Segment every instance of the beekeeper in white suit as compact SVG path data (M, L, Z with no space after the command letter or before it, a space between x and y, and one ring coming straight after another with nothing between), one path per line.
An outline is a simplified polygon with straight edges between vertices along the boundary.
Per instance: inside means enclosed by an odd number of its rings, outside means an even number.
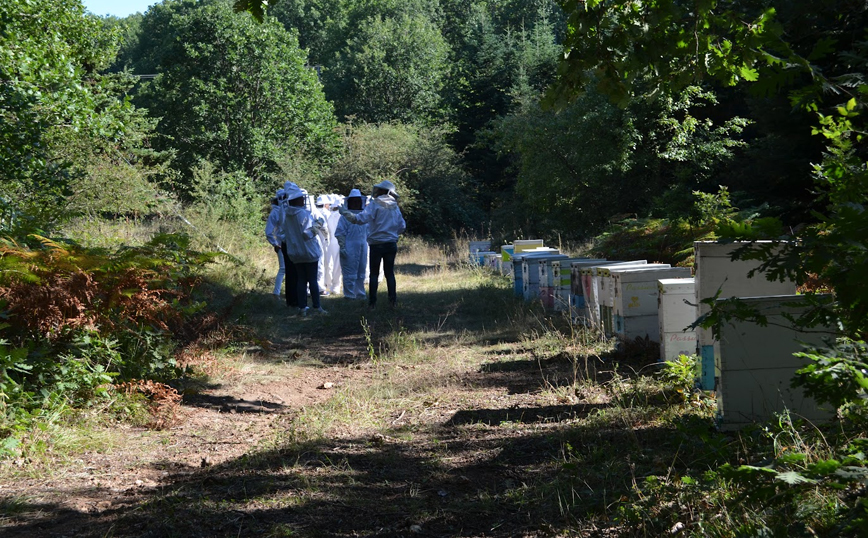
M361 213L356 214L345 207L340 208L341 215L351 223L358 225L368 224L367 241L370 247L369 264L369 281L368 304L371 309L376 305L378 284L377 277L382 263L388 290L388 298L390 305L395 306L397 301L394 265L397 252L397 242L400 235L406 228L406 224L397 202L398 196L394 183L385 180L373 186L372 201Z
M296 187L287 191L287 204L284 211L282 226L288 256L296 268L298 276L296 291L298 301L299 315L306 315L311 312L327 313L321 306L319 288L316 280L317 266L322 253L318 237L325 226L324 219L315 217L307 208L305 202L307 195L303 189ZM307 293L309 289L312 302L313 311L307 307Z
M317 239L320 245L322 254L317 267L317 281L321 295L328 295L329 293L326 284L326 258L325 254L327 251L330 239L327 226L324 226L317 230ZM324 224L327 220L327 213L324 209L325 199L324 195L318 195L315 200L311 195L311 212L316 220L321 220Z
M368 224L358 225L351 224L348 219L339 215L339 222L334 235L339 246L340 262L343 278L343 293L345 298L354 299L365 299L366 295L364 285L367 266L367 255L368 251L367 236ZM361 213L364 208L364 199L358 189L352 189L344 202L348 211L357 215Z
M328 247L323 256L328 259L325 264L326 269L325 280L326 285L330 294L338 294L341 290L342 269L339 255L340 247L336 239L335 233L341 217L338 211L332 210L337 208L341 203L341 197L335 194L330 194L326 196L326 202L324 206L330 238Z

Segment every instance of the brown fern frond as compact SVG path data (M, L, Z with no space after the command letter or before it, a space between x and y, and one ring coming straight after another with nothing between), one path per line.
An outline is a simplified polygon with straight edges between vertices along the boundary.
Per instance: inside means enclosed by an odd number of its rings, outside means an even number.
M117 389L128 395L143 394L149 401L149 411L151 419L147 426L155 430L164 430L178 423L179 418L178 413L182 396L173 388L165 384L148 380L134 380L116 385Z

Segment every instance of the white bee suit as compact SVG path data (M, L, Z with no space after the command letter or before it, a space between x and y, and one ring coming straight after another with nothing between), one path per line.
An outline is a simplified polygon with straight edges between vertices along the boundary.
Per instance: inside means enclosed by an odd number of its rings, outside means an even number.
M365 284L365 276L367 272L368 249L367 238L367 225L352 225L346 218L340 217L335 235L340 247L340 263L343 273L343 289L344 297L351 299L366 299ZM347 198L361 198L361 194L357 189L353 189ZM354 214L360 214L362 209L348 211Z
M335 238L335 234L341 217L338 211L330 211L324 211L327 215L327 224L330 237L328 247L324 254L325 283L330 294L336 294L341 291L342 283L342 268L340 258L340 246ZM332 208L336 208L341 202L340 197L334 194L329 196L330 203Z
M325 278L325 254L319 258L317 270L317 282L319 289L323 291L327 290ZM317 240L321 248L322 253L326 253L329 243L329 236L327 226L317 230ZM316 206L311 199L311 213L315 221L321 219L323 223L327 221L327 216L321 209Z

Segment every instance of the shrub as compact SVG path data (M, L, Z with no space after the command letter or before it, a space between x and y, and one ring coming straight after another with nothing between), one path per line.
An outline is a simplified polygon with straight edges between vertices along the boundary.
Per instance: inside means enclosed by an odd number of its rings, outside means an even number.
M178 373L174 359L174 337L181 334L188 319L204 306L193 297L200 269L216 255L190 250L190 238L183 235L158 234L142 247L121 247L113 250L83 247L72 241L60 241L34 236L35 247L20 245L8 240L0 243L0 300L4 322L0 327L3 337L0 345L0 431L10 434L21 423L31 419L31 411L61 403L79 406L105 394L112 381L139 378L167 378Z

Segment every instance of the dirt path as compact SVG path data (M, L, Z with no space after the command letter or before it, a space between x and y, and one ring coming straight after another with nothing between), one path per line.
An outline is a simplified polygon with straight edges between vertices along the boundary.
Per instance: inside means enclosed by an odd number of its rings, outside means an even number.
M417 355L410 363L384 367L371 362L357 313L313 322L306 327L280 330L271 345L241 349L216 382L184 399L179 423L165 432L123 427L108 450L84 450L49 476L36 472L27 477L28 462L20 462L14 478L0 482L4 516L0 521L0 536L29 537L96 536L553 536L569 522L557 521L558 503L546 501L566 428L601 405L555 389L573 384L573 363L561 356L545 359L488 329L469 332L479 322L454 305L467 304L466 294L442 294L442 305L428 299L370 321L371 333L406 335L432 325L438 330L427 342L410 342ZM293 421L305 410L324 405L333 397L354 398L352 391L376 386L387 378L394 393L382 402L390 408L378 410L381 427L370 428L350 417L346 427L317 442L288 443ZM281 327L286 313L273 305L264 305ZM460 330L468 342L449 343ZM456 362L455 355L465 352L470 358Z
M86 450L64 463L54 462L48 477L44 469L28 469L32 462L26 460L6 461L2 465L16 468L13 478L0 480L0 494L6 514L0 520L0 536L77 536L84 532L81 521L146 501L149 495L182 476L196 474L255 452L273 439L282 419L308 406L324 402L341 386L364 381L369 373L352 365L358 353L352 344L321 349L320 364L299 367L292 362L298 358L297 342L291 346L276 345L266 351L257 347L245 349L241 359L212 386L184 397L174 425L163 432L125 425L115 426L113 432L93 432L109 444L108 450ZM20 520L14 516L18 511L25 515Z

